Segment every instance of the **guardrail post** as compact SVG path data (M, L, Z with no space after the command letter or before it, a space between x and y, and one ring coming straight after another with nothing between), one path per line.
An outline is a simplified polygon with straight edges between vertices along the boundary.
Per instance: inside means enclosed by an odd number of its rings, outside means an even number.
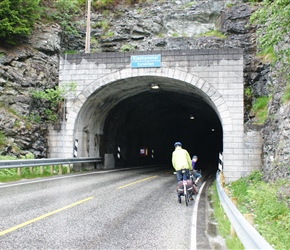
M50 167L50 174L53 175L54 170L54 166L52 164Z
M43 174L44 172L44 166L40 166L40 174Z
M67 168L67 172L69 175L70 171L70 164L68 164Z
M220 178L221 186L224 187L225 185L225 179L224 175L222 171L220 171Z
M229 195L229 191L228 188L223 188L224 191L227 196ZM224 213L224 219L227 219L227 216L225 212ZM220 206L222 206L221 203Z
M34 173L33 172L33 167L30 167L29 170L30 170L30 174Z
M17 168L17 172L18 176L21 176L21 168Z
M249 223L253 226L254 226L254 215L252 214L244 214L244 216Z
M237 207L237 198L236 197L232 197L231 200L236 207Z
M59 168L59 175L62 175L62 169L63 165L60 165Z

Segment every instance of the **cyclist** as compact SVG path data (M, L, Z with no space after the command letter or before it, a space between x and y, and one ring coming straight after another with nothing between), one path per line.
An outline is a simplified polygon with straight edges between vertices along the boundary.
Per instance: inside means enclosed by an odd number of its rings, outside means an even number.
M176 172L176 179L177 183L183 180L183 176L182 169L186 169L186 171L185 176L188 181L190 179L189 170L191 170L191 160L188 151L182 148L182 143L180 142L175 142L174 145L175 149L172 154L172 164ZM181 203L181 197L179 193L178 196L178 202Z
M192 158L192 167L193 175L196 179L195 182L196 186L199 180L202 176L202 175L198 173L195 169L195 165L198 160L198 157L194 155Z
M189 170L191 170L191 160L189 154L186 150L182 148L182 143L180 142L176 142L174 145L175 149L172 154L172 164L174 168L176 171L177 182L183 180L182 168L187 170L185 174L187 179L189 179Z

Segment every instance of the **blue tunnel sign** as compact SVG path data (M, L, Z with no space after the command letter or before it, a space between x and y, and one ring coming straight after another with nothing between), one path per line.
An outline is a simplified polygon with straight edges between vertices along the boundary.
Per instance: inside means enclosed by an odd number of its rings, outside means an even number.
M161 55L159 54L155 55L141 55L131 56L131 68L140 68L157 67L161 67Z

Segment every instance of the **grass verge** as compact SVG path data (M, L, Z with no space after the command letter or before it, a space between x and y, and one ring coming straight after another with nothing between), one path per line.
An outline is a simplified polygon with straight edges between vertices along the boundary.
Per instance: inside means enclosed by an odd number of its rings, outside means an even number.
M263 181L261 172L255 171L248 176L241 178L227 186L229 190L229 196L237 198L239 211L243 214L250 213L254 215L255 221L255 228L274 249L285 250L290 248L290 240L289 236L290 226L290 208L289 210L290 198L289 189L290 185L289 181L283 180L278 180L274 182L267 183ZM215 218L218 224L218 232L226 241L228 249L245 249L235 241L235 238L230 238L230 224L228 220L224 218L224 213L219 201L215 183L210 187L210 198L212 199Z
M50 166L44 166L42 171L41 167L33 167L33 169L27 168L21 168L21 176L18 175L17 168L4 169L0 169L0 182L6 182L17 181L23 179L30 179L35 178L46 177L56 175L60 172L59 171L60 166L54 166L52 175L51 172ZM66 174L67 172L67 168L63 166L62 170L62 174Z
M214 181L212 185L209 189L209 196L212 202L212 206L215 219L217 223L217 230L218 234L224 238L226 242L227 249L243 250L244 248L240 241L237 237L235 238L230 236L230 229L231 225L224 212L223 208L220 203L219 198L216 187L216 182Z

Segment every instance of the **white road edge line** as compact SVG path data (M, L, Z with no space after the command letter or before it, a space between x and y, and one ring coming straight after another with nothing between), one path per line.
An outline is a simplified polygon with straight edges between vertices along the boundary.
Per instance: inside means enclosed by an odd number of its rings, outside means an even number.
M197 221L197 217L198 205L200 197L200 195L204 186L206 182L206 180L202 185L198 192L198 194L195 200L193 212L191 227L191 241L190 248L191 250L195 250L196 249L197 241L196 237L197 231L196 233Z

